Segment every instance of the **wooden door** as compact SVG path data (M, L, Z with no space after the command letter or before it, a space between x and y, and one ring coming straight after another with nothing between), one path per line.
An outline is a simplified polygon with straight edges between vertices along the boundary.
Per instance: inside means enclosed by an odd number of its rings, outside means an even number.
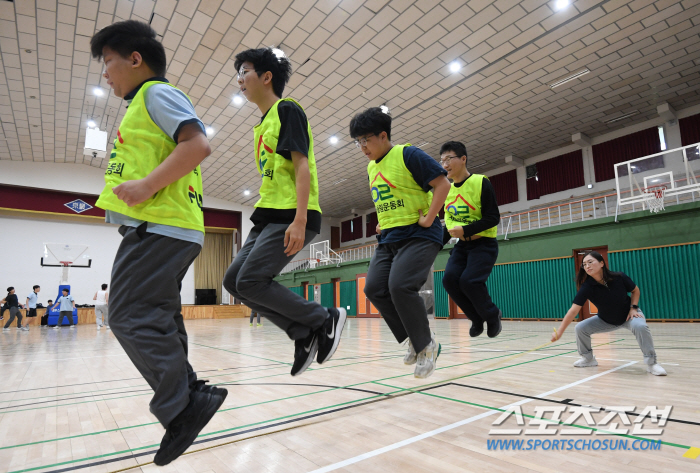
M448 296L449 304L449 319L467 319L465 314L452 298Z
M340 278L332 278L331 281L333 289L333 307L340 307Z
M575 274L578 274L578 272L581 267L585 254L591 251L596 251L602 255L606 265L609 270L608 253L608 245L578 249L574 249L573 253L575 265ZM598 314L598 310L596 306L588 300L582 308L581 312L579 315L579 320L584 320Z
M340 248L340 227L331 226L331 230L330 247L332 250L336 250Z
M357 318L379 318L380 314L374 305L367 298L364 292L364 290L366 283L366 273L356 275L357 299Z

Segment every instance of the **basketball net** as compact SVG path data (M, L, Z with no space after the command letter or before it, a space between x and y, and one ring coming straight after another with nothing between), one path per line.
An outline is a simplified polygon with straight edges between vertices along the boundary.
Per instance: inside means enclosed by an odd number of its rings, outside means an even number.
M660 211L664 210L664 203L666 188L665 186L658 186L645 189L644 190L645 197L644 195L645 202L648 206L651 213L657 213Z
M62 285L68 284L68 280L70 268L72 264L72 261L59 261L62 266L62 273L60 283Z

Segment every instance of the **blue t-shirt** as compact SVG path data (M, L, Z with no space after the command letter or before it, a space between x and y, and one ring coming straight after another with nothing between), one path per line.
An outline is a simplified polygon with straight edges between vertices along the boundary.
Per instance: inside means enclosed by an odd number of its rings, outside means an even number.
M27 305L29 309L36 309L36 306L38 298L36 293L32 292L27 298Z
M155 84L146 91L144 99L147 110L151 118L157 126L177 143L179 133L183 126L193 123L197 124L205 134L205 127L197 116L193 105L183 92L166 84ZM192 242L203 246L204 238L204 233L196 230L148 222L147 227L147 232L162 235L181 240ZM105 210L105 222L134 227L138 227L145 221L136 219L114 211ZM128 94L125 98L129 104L143 84ZM159 80L157 81L167 82L166 78L152 78L147 81Z
M69 295L67 296L61 296L58 301L60 304L59 310L62 311L73 311L72 301L73 302L74 301L73 296Z
M434 159L419 148L412 146L404 148L403 153L404 162L416 183L427 193L431 190L430 182L441 175L447 176L446 170ZM411 238L423 238L443 244L443 231L439 216L437 216L431 226L427 228L422 227L417 223L409 225L396 227L386 230L382 230L380 234L376 236L379 244L393 243Z

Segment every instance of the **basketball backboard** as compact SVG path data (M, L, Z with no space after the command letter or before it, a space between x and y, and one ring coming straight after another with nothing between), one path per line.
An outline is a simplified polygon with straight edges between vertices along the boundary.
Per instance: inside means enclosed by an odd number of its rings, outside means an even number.
M89 268L91 265L91 259L87 253L88 245L82 245L58 243L44 243L43 253L41 259L41 266L50 267L61 267L68 266L80 268Z

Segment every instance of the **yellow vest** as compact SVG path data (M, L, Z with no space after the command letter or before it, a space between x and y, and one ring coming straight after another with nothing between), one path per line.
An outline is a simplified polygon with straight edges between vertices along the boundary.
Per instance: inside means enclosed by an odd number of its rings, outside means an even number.
M296 190L296 176L293 162L276 153L281 125L278 112L278 105L282 100L294 102L301 107L296 101L290 98L285 98L277 101L270 109L261 123L254 127L254 146L256 166L258 171L262 176L262 182L259 192L260 198L253 207L280 209L296 209L297 205ZM313 149L313 140L311 128L307 121L309 140L308 163L310 174L310 189L307 209L315 210L321 212L319 201L317 173Z
M460 187L456 187L453 182L445 202L445 223L448 230L459 226L464 226L474 222L482 218L481 207L481 196L483 180L488 178L484 175L476 174L472 174ZM497 235L497 225L477 234L484 237L495 238Z
M177 145L172 138L162 131L151 118L145 103L145 93L152 85L166 83L158 81L151 81L144 84L133 98L119 127L105 175L105 186L95 205L106 210L114 211L144 221L196 230L204 232L201 171L199 166L183 177L155 193L152 197L140 204L131 207L117 198L112 189L123 182L145 178L169 156Z
M426 214L430 207L432 200L432 192L426 192L417 184L412 175L405 165L403 154L403 149L411 144L393 146L386 156L378 163L374 161L370 161L367 168L369 178L371 194L375 205L379 224L382 230L417 223L420 217L419 210Z

